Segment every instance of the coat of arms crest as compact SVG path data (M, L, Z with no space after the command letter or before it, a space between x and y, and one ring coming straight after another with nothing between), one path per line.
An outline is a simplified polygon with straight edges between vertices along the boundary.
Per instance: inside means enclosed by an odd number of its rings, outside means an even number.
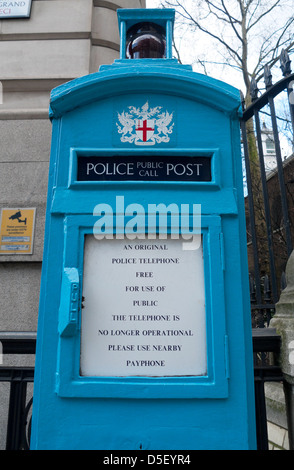
M173 117L173 113L163 112L161 105L150 109L147 101L140 109L133 106L128 106L128 111L118 114L119 123L116 122L118 133L122 135L120 139L123 142L133 143L136 145L148 146L149 145L155 145L156 143L169 142L170 138L169 135L172 134L174 123L172 123Z

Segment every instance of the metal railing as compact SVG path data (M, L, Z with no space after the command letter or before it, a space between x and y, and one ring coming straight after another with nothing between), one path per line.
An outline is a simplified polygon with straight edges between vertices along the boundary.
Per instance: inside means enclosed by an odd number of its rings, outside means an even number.
M251 97L252 103L247 109L243 100L243 115L240 121L246 174L246 188L248 193L245 199L248 241L248 253L250 274L253 326L268 326L269 321L274 312L275 306L279 299L280 293L285 286L285 267L293 248L294 204L293 205L294 192L292 174L286 179L286 165L293 164L294 157L293 152L288 160L282 160L279 126L275 100L281 97L288 108L289 116L284 121L288 126L288 133L292 140L292 152L293 150L294 110L294 96L293 92L294 76L291 72L289 55L282 51L281 60L281 67L284 78L273 85L271 73L267 66L264 70L265 92L258 97L258 86L254 78L251 83ZM276 168L271 172L267 172L265 166L264 150L261 121L265 116L270 123L273 140L274 156L276 160ZM255 149L258 157L254 160ZM261 318L264 318L264 325L262 325ZM271 183L274 177L275 186ZM279 219L278 226L275 216Z
M30 416L32 409L32 397L28 401L27 394L27 388L29 383L33 383L34 379L34 367L25 367L3 366L0 366L0 382L10 383L10 389L8 411L6 441L6 450L29 450L31 420ZM36 337L36 333L30 332L0 332L0 341L2 345L2 353L3 357L9 354L35 354Z
M254 364L255 405L256 421L257 450L268 450L267 416L266 411L265 382L283 382L283 375L280 367L278 364L278 359L281 343L281 338L273 328L257 328L252 330L253 342Z
M253 329L254 374L255 392L256 433L258 450L268 450L267 422L265 400L264 383L270 381L274 381L279 382L283 380L282 373L280 367L276 365L274 358L269 358L270 354L278 355L280 348L280 336L272 329ZM10 382L10 394L7 429L6 450L29 450L31 417L28 416L32 411L32 398L27 402L27 384L34 381L34 367L10 367L0 366L0 381ZM3 354L35 354L36 337L35 333L21 333L0 332L0 341L3 347Z

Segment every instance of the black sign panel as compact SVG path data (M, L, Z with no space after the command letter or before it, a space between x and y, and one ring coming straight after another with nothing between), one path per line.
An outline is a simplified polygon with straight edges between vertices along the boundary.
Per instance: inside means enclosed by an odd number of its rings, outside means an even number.
M211 157L192 156L190 157L184 156L119 156L104 157L102 156L84 156L78 155L77 176L77 181L193 181L211 181Z

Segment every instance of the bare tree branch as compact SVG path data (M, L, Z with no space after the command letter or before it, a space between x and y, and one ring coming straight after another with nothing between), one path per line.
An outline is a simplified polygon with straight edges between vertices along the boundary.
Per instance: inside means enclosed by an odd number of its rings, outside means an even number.
M229 19L229 21L237 38L242 42L243 42L243 38L240 35L238 31L235 26L235 23L242 25L242 21L234 19L228 11L225 5L223 0L221 0L221 2L223 6L224 10L226 14Z
M173 39L173 47L176 53L178 61L180 62L178 63L182 63L180 56L179 51L175 43L174 38Z
M249 27L248 25L248 31L253 28L256 24L260 23L263 18L271 12L279 5L280 1L281 0L276 0L276 1L269 9L258 16L257 16L253 22Z
M200 64L219 63L241 70L246 88L246 96L249 96L251 78L255 77L258 81L263 74L263 69L265 65L273 66L277 61L282 47L289 51L293 51L294 34L291 29L294 24L294 16L288 3L284 0L198 0L189 4L184 0L162 0L162 5L175 8L182 27L185 23L194 31L208 36L214 40L219 47L211 61L208 51L205 58L201 58ZM282 12L285 18L280 15L273 17L274 12ZM218 54L221 60L216 59ZM285 17L285 11L289 13ZM270 25L270 19L274 26ZM255 66L253 61L255 58Z

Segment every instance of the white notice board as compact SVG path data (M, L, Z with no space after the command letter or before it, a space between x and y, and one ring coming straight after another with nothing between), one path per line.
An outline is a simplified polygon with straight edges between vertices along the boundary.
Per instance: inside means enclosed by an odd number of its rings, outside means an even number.
M183 250L182 240L168 238L167 240L97 240L91 235L87 235L85 241L83 285L83 300L81 334L81 376L151 376L155 377L174 376L196 376L205 375L207 370L205 298L203 256L202 245L196 250Z

